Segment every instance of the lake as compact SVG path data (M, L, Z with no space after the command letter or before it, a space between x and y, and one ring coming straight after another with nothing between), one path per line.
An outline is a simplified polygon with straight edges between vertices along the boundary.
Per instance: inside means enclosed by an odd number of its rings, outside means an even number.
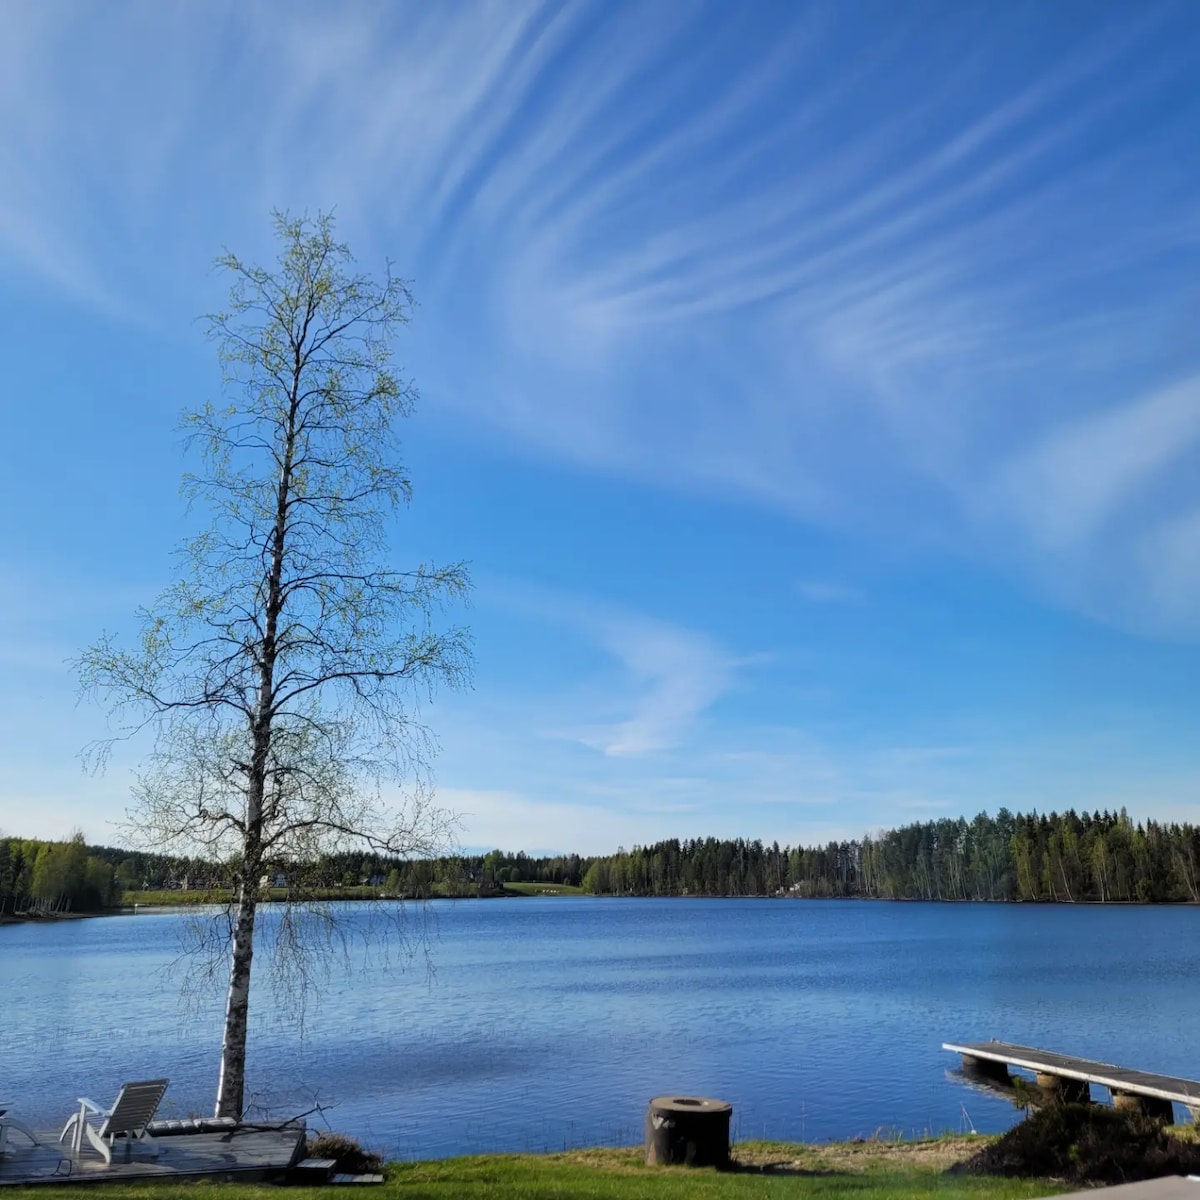
M639 1142L646 1101L666 1092L717 1096L734 1104L734 1137L803 1140L1004 1128L1019 1116L1008 1102L950 1079L958 1060L940 1049L942 1041L999 1038L1184 1076L1200 1077L1200 909L811 901L530 898L431 904L431 977L423 967L389 968L351 936L351 968L337 970L300 1029L293 1015L273 1004L264 960L257 960L248 1074L254 1114L280 1118L323 1105L327 1122L400 1159ZM62 1124L78 1095L110 1100L123 1080L168 1075L167 1116L210 1111L216 1082L223 983L203 988L188 1008L164 970L177 957L189 916L169 912L0 928L0 1094L40 1128ZM366 907L340 908L353 933L370 919Z

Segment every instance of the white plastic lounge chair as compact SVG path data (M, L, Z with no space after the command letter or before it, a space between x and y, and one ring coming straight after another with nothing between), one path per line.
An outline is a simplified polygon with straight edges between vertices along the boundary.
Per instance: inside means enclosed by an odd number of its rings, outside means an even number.
M157 1158L159 1149L147 1129L168 1086L168 1079L125 1083L116 1100L109 1109L85 1098L79 1098L80 1108L68 1121L60 1137L60 1143L73 1131L72 1149L75 1156L81 1152L84 1136L110 1165L116 1138L124 1139L124 1161L130 1161L135 1142Z
M10 1128L22 1134L29 1139L32 1144L37 1145L37 1139L30 1128L10 1114L9 1110L12 1106L10 1102L0 1101L0 1154L5 1153L8 1135Z

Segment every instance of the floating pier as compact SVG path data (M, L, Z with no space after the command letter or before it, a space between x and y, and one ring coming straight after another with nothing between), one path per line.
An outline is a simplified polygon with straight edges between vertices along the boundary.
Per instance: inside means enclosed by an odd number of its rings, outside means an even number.
M1186 1107L1194 1119L1200 1116L1200 1081L1141 1071L1059 1053L992 1040L978 1043L943 1043L943 1049L961 1055L964 1073L971 1077L1004 1085L1012 1085L1011 1067L1033 1072L1037 1087L1045 1097L1075 1102L1090 1102L1090 1084L1096 1084L1110 1091L1115 1107L1173 1121L1175 1103Z

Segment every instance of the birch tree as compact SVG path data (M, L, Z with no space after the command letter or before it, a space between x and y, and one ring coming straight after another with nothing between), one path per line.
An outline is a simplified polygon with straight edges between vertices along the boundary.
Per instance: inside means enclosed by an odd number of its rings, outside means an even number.
M393 336L409 319L412 295L388 267L379 278L360 274L328 215L298 220L276 213L279 261L266 269L226 252L217 263L231 278L230 304L205 320L224 372L222 395L183 418L199 468L183 480L191 511L205 514L201 529L182 546L176 580L140 618L140 637L129 647L106 635L79 658L80 683L109 704L113 736L93 747L101 760L115 739L152 729L155 748L139 779L129 820L157 847L232 863L233 896L227 922L228 986L215 1113L236 1118L244 1113L246 1046L258 907L276 870L297 878L322 855L356 849L411 858L446 849L452 822L420 788L433 743L419 708L436 686L463 683L470 664L468 635L440 619L447 605L462 601L470 583L463 565L395 567L388 545L389 522L410 497L410 480L397 455L396 425L412 411L416 390L392 366ZM280 929L285 944L302 936L304 925L285 919Z

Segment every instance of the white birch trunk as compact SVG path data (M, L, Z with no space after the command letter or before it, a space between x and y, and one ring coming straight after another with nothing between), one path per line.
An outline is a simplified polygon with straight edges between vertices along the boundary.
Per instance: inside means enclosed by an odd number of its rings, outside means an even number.
M215 1113L216 1117L231 1117L240 1121L244 1111L245 1067L254 928L257 903L256 893L257 879L243 879L239 891L238 910L231 955L230 974Z

